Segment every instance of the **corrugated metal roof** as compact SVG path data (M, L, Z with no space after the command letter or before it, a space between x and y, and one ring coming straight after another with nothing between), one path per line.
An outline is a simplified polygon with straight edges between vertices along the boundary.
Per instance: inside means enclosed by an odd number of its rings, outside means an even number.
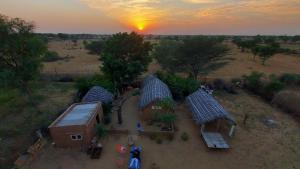
M142 85L143 86L145 86L152 80L157 78L153 75L147 75L144 79Z
M90 102L99 101L107 104L108 103L112 102L113 100L113 94L108 91L105 89L99 86L95 86L93 87L88 91L84 97L83 96L82 102Z
M77 125L81 125L86 124L89 119L91 118L97 107L98 103L91 103L87 104L82 104L76 105L64 116L56 123L56 126L62 126Z
M186 100L187 104L191 111L194 119L198 124L203 124L217 119L224 118L230 121L235 124L235 122L232 116L226 111L224 109L214 98L203 90L201 89L200 89L195 92L187 97Z
M151 75L149 75L153 77L147 77L145 78L146 82L141 91L140 99L140 103L139 104L140 108L143 108L153 101L158 99L159 100L166 98L168 98L172 99L172 95L167 85L160 80L154 76Z

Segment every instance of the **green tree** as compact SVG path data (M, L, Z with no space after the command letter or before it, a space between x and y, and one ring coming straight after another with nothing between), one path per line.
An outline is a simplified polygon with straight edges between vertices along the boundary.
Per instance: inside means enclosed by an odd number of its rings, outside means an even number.
M143 36L139 35L135 32L129 33L131 34L125 33L117 33L107 40L103 48L100 58L103 63L101 69L113 82L115 86L119 91L123 84L129 84L140 75L147 70L147 68L151 60L149 53L152 47L150 43L144 41Z
M86 40L84 44L85 48L86 49L88 50L90 54L95 54L100 55L102 51L103 46L105 45L105 41L104 40L101 40L97 41L93 41L89 43Z
M40 39L33 33L34 25L21 19L17 18L9 18L0 14L0 72L2 79L0 81L6 81L10 84L21 88L28 92L29 92L29 82L35 79L39 75L41 67L41 62L47 50L45 43Z
M161 66L165 68L166 71L170 73L174 73L178 71L177 60L176 60L179 48L181 44L182 46L182 42L173 40L161 40L159 44L155 46L153 52L152 51L152 56L156 59Z
M273 47L268 45L266 46L260 46L258 53L259 56L261 60L263 66L264 65L265 65L266 60L267 60L273 56L276 52L276 49Z
M200 73L201 72L210 70L218 68L223 63L219 62L227 52L228 48L215 39L204 37L196 37L198 38L194 38L183 40L183 45L180 46L177 57L178 69L189 74L189 75L195 79L197 79L197 78Z

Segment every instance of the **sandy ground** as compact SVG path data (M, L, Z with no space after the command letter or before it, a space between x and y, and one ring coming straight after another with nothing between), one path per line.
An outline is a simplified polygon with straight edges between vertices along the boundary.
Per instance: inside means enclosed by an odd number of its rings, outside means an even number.
M65 58L64 60L60 60L55 62L50 62L44 63L43 73L47 73L54 74L54 73L61 74L72 74L70 75L77 74L81 75L84 74L92 74L100 71L100 65L99 56L95 55L88 54L88 51L84 49L83 40L79 40L76 46L73 45L75 44L71 41L50 41L48 45L49 50L52 51L56 51L61 57Z
M199 135L199 127L195 125L191 118L191 114L187 109L184 104L177 104L176 113L178 117L176 124L179 129L173 141L168 141L164 140L162 144L158 144L146 137L138 137L136 143L143 148L142 155L142 169L218 169L222 168L231 169L252 169L256 168L261 169L300 169L300 163L299 159L300 153L300 126L290 116L277 109L273 108L258 98L241 91L238 95L232 95L224 93L217 94L217 98L224 107L235 116L238 126L234 138L226 138L232 148L226 151L219 151L209 150L204 144ZM57 149L49 145L33 163L30 169L60 169L64 168L73 169L113 169L118 168L116 162L121 156L115 152L115 144L121 144L126 145L127 141L127 136L123 135L108 136L102 141L104 145L104 150L101 159L97 160L90 160L86 154L78 150L64 149ZM264 119L271 119L275 121L276 127L269 127L263 123ZM180 138L180 134L184 131L188 133L190 138L187 142L183 142ZM250 116L246 127L241 124L245 113ZM135 98L128 100L127 105L137 104ZM124 169L126 168L128 154L124 157L125 161Z

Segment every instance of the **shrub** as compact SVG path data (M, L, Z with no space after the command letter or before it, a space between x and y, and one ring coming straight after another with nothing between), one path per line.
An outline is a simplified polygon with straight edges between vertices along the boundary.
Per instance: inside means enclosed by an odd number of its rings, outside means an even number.
M106 136L108 131L107 130L103 125L99 124L96 126L96 134L98 138L102 138Z
M189 137L188 133L184 132L181 134L181 138L183 141L187 141L189 138Z
M62 59L58 54L57 52L53 51L47 51L43 59L44 62L54 62Z
M158 78L168 85L172 93L175 100L182 100L187 96L195 91L200 87L200 83L192 78L188 77L189 78L184 78L176 75L174 74L159 72L159 70L156 74Z
M78 90L79 94L80 92L80 97L83 97L84 95L91 87L96 86L100 86L104 88L113 93L114 93L114 86L112 82L106 76L98 74L96 74L90 77L83 77L76 80L75 86Z
M245 75L244 78L244 86L248 89L252 91L257 94L259 94L260 93L263 86L262 79L262 78L264 75L263 73L254 71L255 72L253 72L249 75Z
M282 75L281 75L279 79L280 79L280 81L288 85L300 85L300 74L291 74L287 73Z
M270 82L266 84L265 89L266 92L269 93L274 93L278 92L284 88L284 84L283 83L279 81L277 77L273 75L271 75L270 78Z
M264 87L263 93L262 91L261 96L262 96L266 99L270 101L271 100L272 100L275 94L284 88L284 86L281 82L277 81L273 81L269 83Z

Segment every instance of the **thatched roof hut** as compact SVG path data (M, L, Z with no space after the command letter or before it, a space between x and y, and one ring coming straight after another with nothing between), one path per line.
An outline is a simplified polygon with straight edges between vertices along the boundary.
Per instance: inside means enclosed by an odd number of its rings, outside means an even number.
M205 123L213 121L217 119L225 119L231 122L231 123L235 124L235 122L232 116L208 93L201 89L200 89L188 96L186 99L187 104L192 113L193 117L197 124L205 124Z
M99 101L106 104L112 102L113 100L113 94L105 89L99 86L95 86L93 87L88 91L84 97L83 96L82 102L90 102Z
M172 95L167 85L153 75L150 75L146 77L143 83L143 86L141 92L140 101L139 106L141 109L145 107L149 104L153 102L153 101L160 100L167 98L172 99Z

